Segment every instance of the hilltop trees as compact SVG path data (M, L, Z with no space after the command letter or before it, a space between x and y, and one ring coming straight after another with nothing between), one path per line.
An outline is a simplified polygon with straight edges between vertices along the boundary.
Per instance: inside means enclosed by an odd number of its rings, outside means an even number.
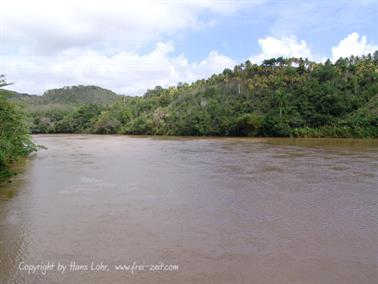
M373 54L360 57L341 58L333 64L329 59L324 63L318 63L301 58L278 58L266 59L261 65L253 64L249 61L214 75L207 79L202 79L190 84L183 83L166 88L159 86L146 92L143 97L119 97L107 105L103 105L97 110L92 106L77 106L65 112L48 110L42 113L31 112L34 118L32 130L36 132L111 133L160 135L198 135L241 136L283 136L328 137L378 137L377 111L378 77L378 51ZM79 99L72 87L66 95ZM65 95L65 90L60 89L61 95ZM89 98L90 94L86 93L85 99ZM86 102L91 100L80 100Z

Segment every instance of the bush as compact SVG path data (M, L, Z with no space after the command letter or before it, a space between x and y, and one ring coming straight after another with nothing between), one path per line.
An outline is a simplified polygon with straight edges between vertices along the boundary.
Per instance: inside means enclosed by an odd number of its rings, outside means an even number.
M10 177L13 173L10 168L13 163L26 156L37 149L36 145L31 142L28 130L25 124L25 115L19 107L13 103L9 102L0 92L0 181Z
M262 123L262 118L254 113L247 113L249 114L244 114L240 116L236 119L235 134L235 135L240 136L257 136L260 130Z

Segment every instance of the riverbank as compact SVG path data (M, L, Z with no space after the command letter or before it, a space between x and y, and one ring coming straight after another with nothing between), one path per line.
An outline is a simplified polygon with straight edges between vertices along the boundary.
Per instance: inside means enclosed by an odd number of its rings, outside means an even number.
M26 123L26 116L20 106L9 100L4 90L0 89L0 182L7 179L13 175L12 167L14 167L16 162L23 158L28 156L31 153L37 150L37 146L30 141L29 128ZM0 80L0 87L5 85L4 80ZM0 79L2 79L1 75Z
M24 171L27 166L29 162L30 157L22 157L15 161L10 164L8 169L1 172L0 173L0 186L2 183L11 182L11 179Z

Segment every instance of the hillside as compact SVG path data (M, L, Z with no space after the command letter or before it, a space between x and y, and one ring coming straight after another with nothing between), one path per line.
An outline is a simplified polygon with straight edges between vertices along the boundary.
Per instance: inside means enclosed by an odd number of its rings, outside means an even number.
M105 133L159 135L228 136L284 136L307 137L378 137L377 97L378 93L378 53L361 57L340 58L335 64L328 60L324 63L318 63L299 58L275 58L266 60L259 66L248 61L235 66L233 70L225 69L222 73L188 84L180 84L166 88L158 87L147 91L143 97L123 97L119 101L114 93L97 87L72 87L49 91L39 98L32 96L22 96L23 101L31 100L33 105L39 107L38 111L32 111L31 118L32 131L37 133ZM55 106L77 106L70 109L56 109Z
M12 95L10 99L24 105L26 109L32 112L39 111L45 111L55 109L66 110L70 110L82 104L94 104L104 106L116 101L120 96L109 90L95 86L84 86L80 85L48 90L41 96L17 93L15 92L8 92Z

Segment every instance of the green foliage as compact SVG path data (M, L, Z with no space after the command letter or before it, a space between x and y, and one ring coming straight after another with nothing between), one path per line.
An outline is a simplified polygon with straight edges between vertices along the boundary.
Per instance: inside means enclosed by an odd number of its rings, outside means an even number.
M147 91L143 97L118 97L113 100L108 100L112 95L101 93L107 103L97 97L92 101L90 92L101 88L80 86L49 91L40 99L24 95L22 99L34 101L29 108L33 124L32 131L40 133L62 132L83 133L115 133L161 135L269 136L326 137L378 137L378 105L377 101L378 87L378 51L373 55L359 57L341 58L333 64L328 60L324 63L315 63L302 58L274 58L265 60L260 66L248 61L232 69L225 69L222 73L188 84L182 83L166 88L158 87ZM92 104L99 106L97 110Z
M238 136L257 136L261 130L262 122L262 121L261 117L253 113L249 114L244 114L238 117L236 123L236 128L234 134Z
M92 132L99 134L113 134L118 133L119 130L121 125L120 121L115 117L114 117L110 111L103 111L95 121Z
M42 96L14 93L11 99L22 104L31 112L44 112L53 110L62 111L68 111L74 109L79 105L86 104L94 104L104 106L111 104L120 99L120 96L109 90L94 86L80 86L73 86L49 90L45 92Z
M45 102L52 103L61 103L65 104L69 103L76 104L92 104L105 105L109 103L113 102L118 99L118 95L113 92L112 91L95 86L80 86L74 86L66 87L58 89L54 89L46 91L42 97Z
M14 173L10 170L12 163L36 150L36 146L30 140L28 129L25 123L25 116L22 110L15 104L6 99L7 93L0 89L0 181L1 181L9 177Z

